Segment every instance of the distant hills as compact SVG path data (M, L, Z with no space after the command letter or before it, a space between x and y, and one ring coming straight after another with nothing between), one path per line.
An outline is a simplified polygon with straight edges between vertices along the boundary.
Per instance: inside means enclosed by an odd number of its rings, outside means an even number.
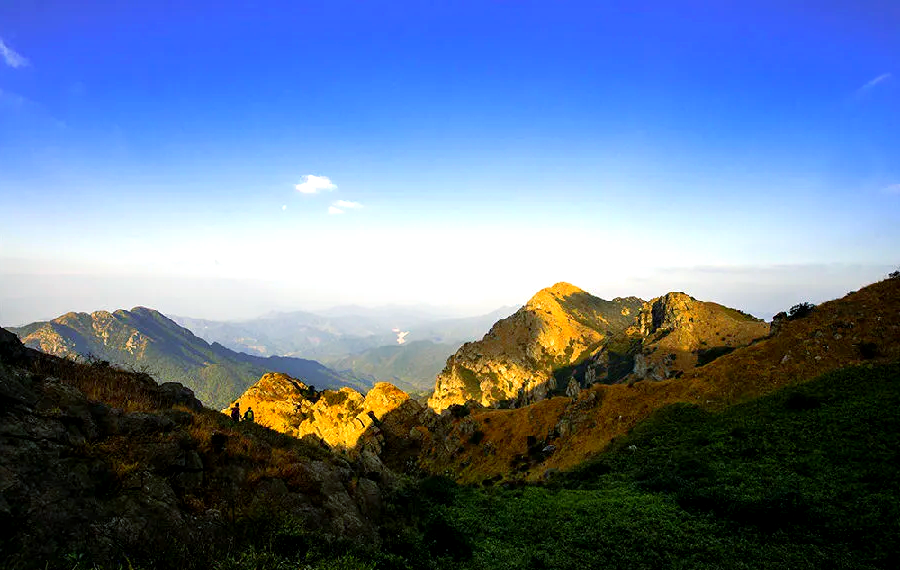
M465 342L480 338L496 321L514 313L516 307L504 307L483 315L461 318L443 318L426 308L392 307L367 308L355 306L344 306L317 313L301 311L275 313L254 319L239 321L219 321L173 316L174 320L208 342L220 344L232 350L262 356L285 356L315 359L350 376L365 378L373 383L383 381L391 382L411 392L431 391L436 376L442 369L447 358Z
M427 340L420 340L399 345L374 347L359 353L333 359L325 359L325 363L334 369L374 382L389 382L411 394L430 394L434 386L435 377L442 370L449 355L459 348L460 344L435 343Z
M81 356L150 372L160 382L177 381L192 389L204 404L213 408L220 408L235 398L267 372L283 372L321 388L352 386L365 390L372 384L357 379L351 374L340 374L313 360L276 356L256 356L234 351L215 342L211 344L157 311L137 306L133 310L99 311L91 313L68 313L50 321L38 322L10 330L19 336L25 345L57 356Z

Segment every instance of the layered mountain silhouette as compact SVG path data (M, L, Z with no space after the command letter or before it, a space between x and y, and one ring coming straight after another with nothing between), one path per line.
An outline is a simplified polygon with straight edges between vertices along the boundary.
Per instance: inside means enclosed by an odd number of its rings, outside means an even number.
M516 567L640 566L651 552L654 568L682 560L723 567L764 565L787 556L784 567L800 567L812 560L823 567L894 568L897 557L897 435L900 275L822 305L777 316L771 325L732 309L673 292L647 302L634 298L605 301L563 282L541 291L513 316L499 321L482 341L467 344L447 362L448 386L471 370L482 393L509 389L508 409L458 389L466 404L429 408L392 384L379 383L367 390L314 388L309 378L277 372L264 374L231 403L256 410L256 422L238 421L201 406L189 389L97 361L81 363L30 350L0 329L0 524L11 531L0 537L0 559L13 568L67 567L83 556L104 568L135 560L140 567L209 568L237 552L244 568L344 561L356 568L391 560L391 567L432 568L445 562L459 568L481 568L500 553L511 559L539 543L540 553L517 559ZM138 363L178 351L197 367L231 351L202 341L153 310L139 308L115 313L71 314L18 331L47 352L128 354ZM547 533L533 530L546 521ZM599 529L583 539L583 529Z
M399 344L375 347L356 354L352 354L333 359L324 359L324 363L337 371L375 382L389 382L408 392L429 395L434 387L434 379L443 368L448 357L459 348L460 344L435 343L427 339Z
M101 311L90 313L68 313L52 320L10 329L20 337L25 345L53 355L67 357L86 357L149 372L161 382L172 381L180 382L192 389L203 403L215 409L224 406L267 372L285 372L322 388L352 385L365 390L370 384L347 374L340 374L313 360L278 356L264 357L235 352L215 342L210 344L155 310L136 306L133 310Z
M497 320L514 313L515 307L505 307L483 315L460 318L445 318L426 308L387 306L373 309L355 306L344 306L316 313L301 311L270 314L260 318L229 322L173 316L174 320L210 343L218 343L235 351L262 356L285 356L314 359L349 376L363 378L371 384L384 381L393 383L410 392L422 393L432 391L435 376L441 371L447 358L465 342L479 339Z

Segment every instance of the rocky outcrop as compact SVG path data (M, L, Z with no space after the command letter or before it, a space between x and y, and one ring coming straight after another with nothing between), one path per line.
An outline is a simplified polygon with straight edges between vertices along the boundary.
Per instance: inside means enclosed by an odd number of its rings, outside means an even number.
M302 382L285 374L271 373L265 375L231 405L238 404L242 413L252 407L257 423L298 438L313 436L331 446L357 455L365 450L379 456L387 437L405 437L413 426L422 424L423 407L403 391L388 383L377 383L365 396L350 388L316 392ZM229 413L230 407L222 412Z
M496 323L482 340L465 344L449 358L444 369L437 378L433 395L427 404L437 412L472 399L484 406L519 406L545 398L556 389L567 390L570 378L575 377L579 383L583 382L584 371L576 368L604 350L609 339L624 332L634 319L643 302L633 297L608 301L595 297L568 283L559 283L537 293L529 302L513 315Z
M699 301L681 292L672 292L645 303L638 314L636 322L627 332L641 339L641 348L634 356L632 380L660 380L679 376L688 370L708 362L738 347L745 346L769 334L769 326L766 322L736 310L715 303Z
M138 566L150 568L183 566L184 561L217 559L235 545L234 522L264 515L296 518L308 530L369 543L377 540L374 522L380 514L382 484L368 477L368 465L335 456L319 446L285 438L279 440L259 426L235 426L216 412L202 408L189 390L175 383L158 386L149 376L116 370L105 364L84 365L30 351L0 332L0 529L0 564L16 568L72 567L64 558L75 554L102 567ZM114 394L125 408L96 398L102 394ZM374 398L371 409L380 410L385 403Z
M900 280L890 279L873 284L839 299L818 305L806 318L783 319L778 333L766 336L766 324L721 306L697 301L677 292L646 303L634 334L647 343L649 354L644 356L644 375L672 376L679 359L669 359L667 369L654 364L658 353L665 357L674 346L682 346L692 362L706 346L747 343L758 334L766 337L724 354L709 363L687 369L680 377L660 380L594 385L568 397L547 399L522 408L506 410L487 409L475 410L429 441L420 455L420 464L427 472L448 476L469 484L491 484L513 480L539 481L555 470L568 471L604 450L615 439L621 437L653 413L672 404L683 403L716 412L850 365L873 365L900 360ZM471 439L473 425L480 437ZM678 339L681 345L666 344Z

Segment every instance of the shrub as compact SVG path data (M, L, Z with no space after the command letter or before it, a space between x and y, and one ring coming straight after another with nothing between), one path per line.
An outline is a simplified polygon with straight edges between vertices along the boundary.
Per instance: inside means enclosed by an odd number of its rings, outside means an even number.
M878 348L876 344L872 342L863 342L856 345L859 352L860 357L865 360L870 360L876 358L879 354Z
M470 414L469 408L464 405L454 404L449 407L449 409L452 417L459 419L466 417Z
M812 312L816 305L808 302L802 302L791 307L788 313L788 320L794 320L806 317Z
M900 270L898 270L892 272L888 274L888 278L891 279L900 279Z

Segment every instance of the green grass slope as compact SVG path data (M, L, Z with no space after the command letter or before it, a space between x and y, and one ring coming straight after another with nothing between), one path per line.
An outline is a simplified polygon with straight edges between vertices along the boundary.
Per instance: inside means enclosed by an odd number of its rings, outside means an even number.
M594 460L569 473L559 474L546 485L507 489L458 487L443 479L426 482L413 508L419 529L402 540L386 540L386 548L416 567L491 569L512 568L897 568L900 563L900 366L852 367L828 374L816 380L715 414L681 403L660 410Z

